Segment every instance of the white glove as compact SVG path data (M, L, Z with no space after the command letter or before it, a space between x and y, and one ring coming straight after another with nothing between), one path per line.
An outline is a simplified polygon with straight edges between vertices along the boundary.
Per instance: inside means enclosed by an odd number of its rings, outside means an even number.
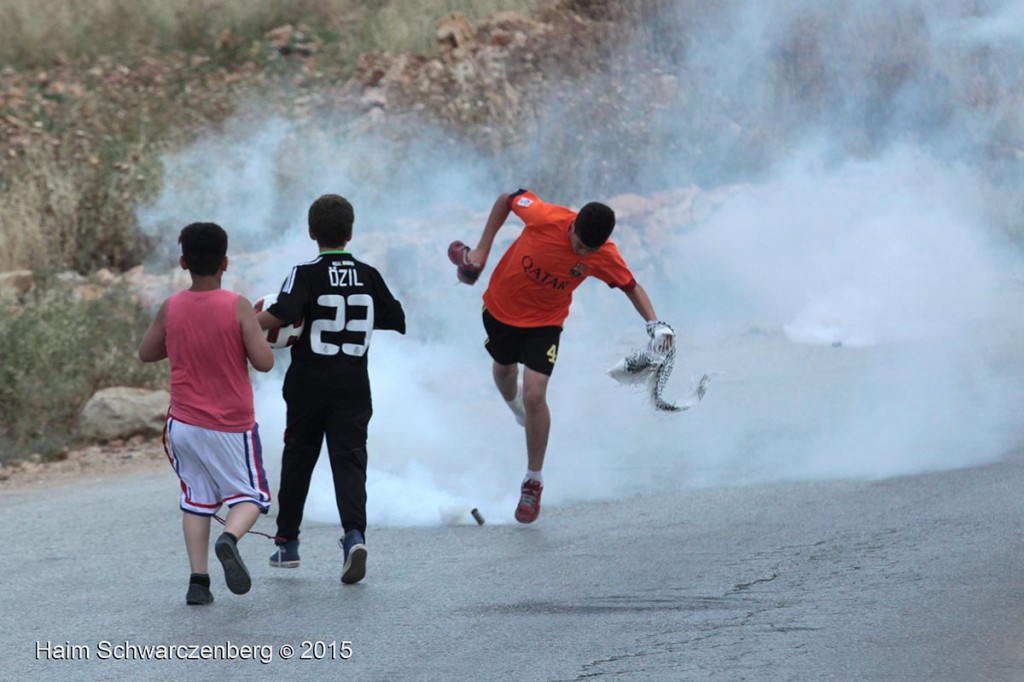
M648 346L651 351L659 353L665 353L673 347L675 334L671 326L663 321L647 321L646 327L648 335L651 339Z

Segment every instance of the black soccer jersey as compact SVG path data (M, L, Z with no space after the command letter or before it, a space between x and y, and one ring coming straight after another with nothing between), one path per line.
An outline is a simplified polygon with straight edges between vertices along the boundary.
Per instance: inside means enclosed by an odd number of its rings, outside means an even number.
M355 372L365 375L372 333L375 329L392 330L404 334L406 329L404 310L399 301L394 298L380 273L373 267L357 260L348 251L323 251L315 260L295 266L283 285L275 303L267 310L286 325L304 319L304 327L300 338L291 348L291 366L288 373L301 372L308 376L318 375L321 379L340 378Z

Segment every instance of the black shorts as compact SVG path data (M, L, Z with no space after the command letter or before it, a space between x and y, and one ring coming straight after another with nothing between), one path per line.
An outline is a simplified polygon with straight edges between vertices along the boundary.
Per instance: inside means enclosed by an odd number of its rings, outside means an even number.
M562 330L561 326L549 326L530 328L517 327L505 324L494 318L485 308L483 314L483 323L488 336L485 342L485 346L494 361L502 365L521 363L530 369L548 376L552 373L557 356L559 341Z

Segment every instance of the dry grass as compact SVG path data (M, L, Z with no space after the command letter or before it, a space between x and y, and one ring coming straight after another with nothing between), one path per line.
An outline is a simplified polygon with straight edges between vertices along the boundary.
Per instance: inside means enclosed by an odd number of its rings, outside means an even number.
M39 68L63 59L79 60L144 51L199 50L215 47L227 31L244 44L283 24L304 24L323 37L328 35L352 43L355 52L378 50L405 51L428 51L434 48L434 29L438 19L454 12L463 12L472 22L499 11L531 12L537 0L76 0L6 0L0 7L0 63L23 68Z
M252 39L281 24L304 22L330 30L337 29L348 17L361 12L359 0L86 0L6 0L0 7L0 63L26 68L45 66L58 59L93 59L102 55L119 55L152 50L190 50L210 48L226 30L244 39Z
M0 225L0 269L27 268L43 273L72 269L85 274L102 266L121 271L141 262L149 246L138 230L134 213L136 205L149 199L160 189L160 152L186 137L189 129L229 111L230 89L222 96L190 102L176 96L185 81L201 88L212 76L181 57L161 65L144 61L127 66L107 59L96 62L86 70L67 65L38 72L7 74L0 84Z
M94 156L78 162L67 158L67 151L58 146L26 147L8 182L5 201L0 213L4 226L0 231L0 270L24 268L43 273L70 269L85 273L100 267L123 270L141 262L149 245L135 230L134 203L147 196L146 175L122 164L120 170Z

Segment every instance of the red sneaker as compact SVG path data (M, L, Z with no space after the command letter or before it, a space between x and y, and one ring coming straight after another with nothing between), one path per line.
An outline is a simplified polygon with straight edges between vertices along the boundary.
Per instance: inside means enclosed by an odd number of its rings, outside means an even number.
M540 481L529 479L522 484L521 493L521 497L515 513L515 517L518 522L526 524L534 522L538 518L540 511L540 498L544 487Z

